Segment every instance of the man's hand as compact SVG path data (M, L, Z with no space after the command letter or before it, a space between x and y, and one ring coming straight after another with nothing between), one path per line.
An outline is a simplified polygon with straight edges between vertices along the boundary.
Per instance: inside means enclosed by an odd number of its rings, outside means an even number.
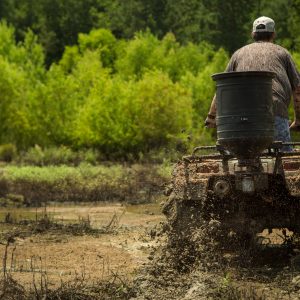
M293 92L294 110L294 120L290 126L290 130L295 131L300 131L300 85L298 85Z
M290 126L290 130L293 131L300 131L300 121L295 120L295 122L294 120Z
M216 126L216 116L211 114L208 114L204 124L206 128L215 128Z

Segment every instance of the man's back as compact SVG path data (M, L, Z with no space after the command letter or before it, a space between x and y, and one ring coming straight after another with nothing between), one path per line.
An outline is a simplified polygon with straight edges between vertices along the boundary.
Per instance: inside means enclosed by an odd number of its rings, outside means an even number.
M255 42L243 47L235 52L231 58L226 70L227 72L234 71L273 71L276 75L273 81L273 91L274 111L276 116L277 115L288 119L288 108L292 94L292 91L298 83L298 76L296 68L288 51L282 47L273 43L259 41L261 42Z

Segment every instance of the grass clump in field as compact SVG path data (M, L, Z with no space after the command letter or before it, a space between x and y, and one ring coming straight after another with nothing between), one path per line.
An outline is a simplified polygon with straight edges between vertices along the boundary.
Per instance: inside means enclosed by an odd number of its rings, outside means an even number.
M93 166L89 164L81 164L77 167L63 165L42 167L34 166L18 166L8 165L2 168L0 180L0 197L5 198L9 195L16 195L23 198L26 205L38 205L52 201L62 202L67 201L81 202L92 201L125 201L141 203L142 202L150 202L157 195L162 193L163 186L169 179L166 174L159 165L135 165L129 166L118 164Z
M0 223L1 229L0 240L13 240L17 237L25 238L32 235L44 233L60 234L64 234L76 236L88 235L97 237L101 234L107 234L116 233L119 225L120 216L115 213L107 223L99 227L93 227L89 215L85 217L79 217L77 221L69 222L63 222L63 220L55 219L53 214L49 214L46 209L42 212L20 211L19 214L15 214L14 211L9 211L0 213L1 219Z
M37 145L30 148L25 152L21 152L15 160L16 163L20 165L43 166L68 165L77 166L82 163L87 163L95 165L101 160L101 154L95 149L86 149L77 151L73 151L71 148L64 146L43 148Z

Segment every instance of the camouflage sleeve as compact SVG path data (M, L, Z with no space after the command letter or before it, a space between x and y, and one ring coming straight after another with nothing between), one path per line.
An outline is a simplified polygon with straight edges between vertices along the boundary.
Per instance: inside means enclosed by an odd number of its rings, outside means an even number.
M236 67L236 53L234 53L230 59L230 60L225 70L225 72L231 72L235 71Z
M295 91L295 90L300 84L300 78L299 73L297 70L297 68L290 54L288 54L287 59L287 67L286 69L288 77L292 87L292 90Z

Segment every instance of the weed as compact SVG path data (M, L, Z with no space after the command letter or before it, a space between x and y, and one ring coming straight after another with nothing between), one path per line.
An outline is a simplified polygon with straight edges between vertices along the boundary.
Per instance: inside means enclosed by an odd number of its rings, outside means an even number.
M5 223L12 224L15 222L10 212L9 212L7 213L6 214L4 220Z
M79 217L78 222L74 223L63 223L56 220L50 215L47 212L47 207L45 207L43 213L38 215L37 212L34 220L34 218L17 219L15 215L11 212L7 212L4 216L3 224L10 224L19 226L26 225L26 227L21 230L18 228L12 232L10 231L8 235L12 237L20 236L20 233L23 237L28 236L35 234L47 232L52 232L58 234L69 234L77 236L86 235L90 235L97 236L101 234L105 234L115 232L119 226L119 223L121 218L125 212L125 209L121 215L113 214L108 224L101 227L97 228L92 227L91 221L89 215L86 217Z
M0 299L13 300L17 299L20 300L26 299L25 294L25 288L19 283L15 280L14 280L10 271L7 267L8 261L8 249L10 245L11 241L11 237L10 236L7 240L5 247L3 258L3 268L2 266L3 271L2 275L3 277L1 281L0 279ZM12 257L13 259L13 255L12 253Z

